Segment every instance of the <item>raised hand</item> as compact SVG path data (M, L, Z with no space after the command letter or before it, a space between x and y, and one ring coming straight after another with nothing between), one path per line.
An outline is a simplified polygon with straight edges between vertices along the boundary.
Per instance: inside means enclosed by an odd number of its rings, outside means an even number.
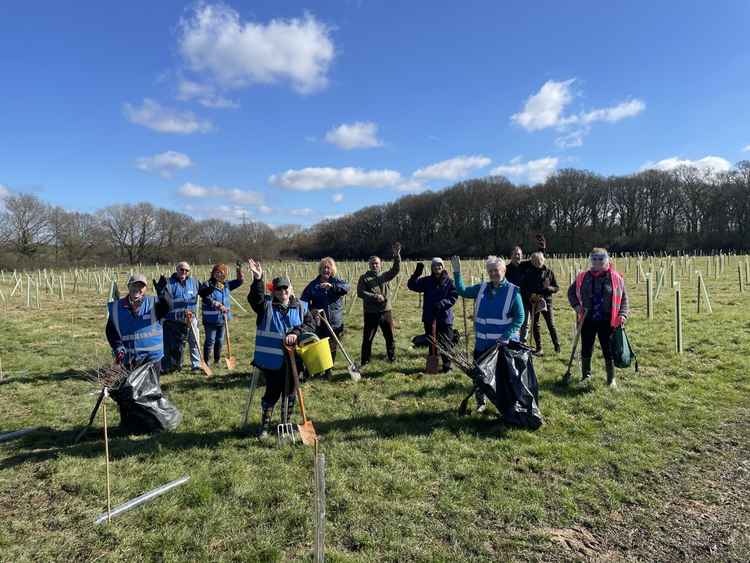
M461 269L461 265L460 258L458 255L454 255L451 259L452 268L454 273L460 273Z
M253 275L253 278L257 280L262 278L263 270L261 264L253 259L248 259L249 268Z
M401 250L401 243L399 242L394 242L392 248L394 257L396 256L400 256Z

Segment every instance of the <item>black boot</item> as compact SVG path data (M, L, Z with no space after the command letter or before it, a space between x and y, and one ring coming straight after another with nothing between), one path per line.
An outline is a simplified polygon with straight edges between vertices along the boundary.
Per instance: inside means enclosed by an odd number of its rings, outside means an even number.
M591 357L585 357L581 356L581 367L582 381L588 381L591 377Z
M614 365L612 361L608 361L605 365L607 378L607 385L611 388L616 388L617 386L615 375L615 369Z
M269 437L272 429L271 427L271 423L273 411L273 408L269 409L262 409L262 420L257 432L257 438L262 440Z

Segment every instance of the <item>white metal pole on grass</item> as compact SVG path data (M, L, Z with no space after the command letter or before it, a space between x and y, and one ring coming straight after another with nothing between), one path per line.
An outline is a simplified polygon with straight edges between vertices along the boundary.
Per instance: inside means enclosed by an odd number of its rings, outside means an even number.
M188 481L191 477L185 476L161 486L153 490L143 494L112 509L111 514L103 513L95 520L95 524L100 524L125 512L135 507L150 501L170 490Z

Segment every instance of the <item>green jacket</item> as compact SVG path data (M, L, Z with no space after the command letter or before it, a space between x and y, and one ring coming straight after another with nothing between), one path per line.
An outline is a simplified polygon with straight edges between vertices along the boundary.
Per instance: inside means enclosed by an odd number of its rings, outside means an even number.
M371 270L362 275L359 279L357 287L357 294L359 298L363 299L364 313L380 313L391 310L391 303L389 298L390 288L388 283L396 277L400 271L401 258L397 254L394 258L392 268L383 273L377 274ZM377 301L377 295L381 295L386 298L382 303Z

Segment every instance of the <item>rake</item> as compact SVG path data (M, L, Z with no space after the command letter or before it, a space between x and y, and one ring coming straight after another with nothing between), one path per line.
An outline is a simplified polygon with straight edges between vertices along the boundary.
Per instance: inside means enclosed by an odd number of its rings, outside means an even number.
M201 353L200 336L197 327L193 322L194 315L193 315L192 311L186 311L186 321L192 333L196 343L199 352L200 360L199 366L207 378L213 375L212 371L206 362Z

